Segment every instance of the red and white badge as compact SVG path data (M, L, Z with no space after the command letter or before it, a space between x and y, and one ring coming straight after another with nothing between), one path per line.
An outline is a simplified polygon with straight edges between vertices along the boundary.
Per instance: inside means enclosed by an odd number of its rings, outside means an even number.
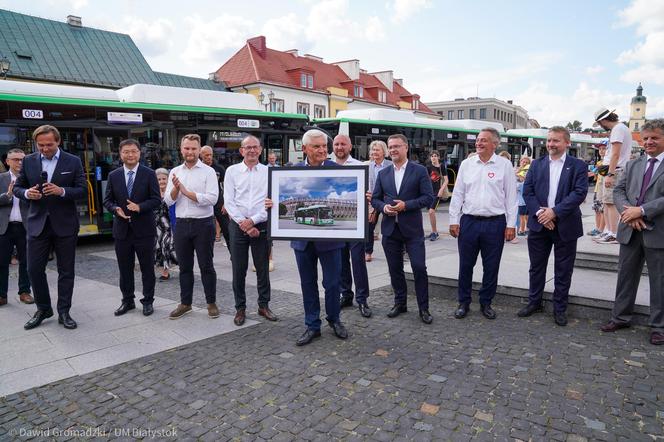
M495 173L493 172L488 172L488 176L491 180L495 175Z

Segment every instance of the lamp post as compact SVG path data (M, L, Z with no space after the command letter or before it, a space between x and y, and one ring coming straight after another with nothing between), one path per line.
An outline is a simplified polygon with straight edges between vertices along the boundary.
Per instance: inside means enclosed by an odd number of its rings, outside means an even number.
M270 106L271 102L274 98L276 94L272 91L270 91L267 95L267 96L262 92L261 91L258 97L258 101L261 102L259 103L265 107L265 111L268 111L268 107Z
M6 79L7 73L10 69L11 63L9 59L5 56L2 54L0 54L0 76L1 74L4 79Z

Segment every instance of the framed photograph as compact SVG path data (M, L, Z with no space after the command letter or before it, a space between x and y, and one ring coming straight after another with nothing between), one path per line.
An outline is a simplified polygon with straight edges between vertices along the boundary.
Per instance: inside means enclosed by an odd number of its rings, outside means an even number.
M274 240L339 241L365 241L368 233L368 204L365 196L368 186L368 166L350 166L292 167L268 168L268 197L272 199L273 205L268 214L269 235Z

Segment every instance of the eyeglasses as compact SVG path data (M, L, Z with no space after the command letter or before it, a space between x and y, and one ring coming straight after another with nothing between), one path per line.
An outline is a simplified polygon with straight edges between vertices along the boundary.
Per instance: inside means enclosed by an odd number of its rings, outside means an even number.
M259 150L260 148L261 147L256 145L253 145L249 146L242 146L243 149L248 150Z

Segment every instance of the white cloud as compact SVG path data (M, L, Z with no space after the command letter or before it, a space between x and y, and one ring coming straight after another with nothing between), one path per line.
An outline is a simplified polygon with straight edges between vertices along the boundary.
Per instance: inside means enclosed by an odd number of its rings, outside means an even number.
M600 73L604 71L605 69L604 67L600 65L595 65L597 66L589 66L585 68L585 73L588 75L595 75Z
M313 5L306 20L307 26L305 33L307 39L311 42L332 42L336 44L360 43L365 40L373 42L386 38L379 17L372 16L361 22L354 21L349 16L349 0L324 0Z
M401 23L407 20L412 16L424 9L431 7L431 0L395 0L389 8L391 9L393 14L390 20L395 23Z
M262 28L262 34L266 36L269 47L280 50L285 50L302 47L304 30L303 20L294 13L291 13L284 16L272 18L266 21Z
M353 192L344 191L343 190L341 194L339 194L335 191L330 193L327 196L328 199L345 199L356 200L357 198L357 192L353 191Z
M159 18L147 20L142 18L130 16L124 18L124 25L116 30L119 32L129 33L145 57L157 56L168 52L173 46L173 38L175 34L175 26L169 19Z
M227 59L228 55L225 51L229 49L239 50L246 42L247 38L254 36L255 23L251 20L243 17L225 13L221 15L208 20L196 14L185 18L185 28L191 30L188 39L183 58L191 63L212 62L219 66Z
M622 52L618 57L616 61L620 64L639 63L649 64L648 63L664 66L664 50L662 49L664 46L664 29L663 31L655 32L646 35L644 41L640 42L632 49Z
M664 30L664 3L660 0L635 0L626 8L618 12L618 14L622 21L619 25L626 26L637 26L637 33L641 35L647 35L651 33Z

